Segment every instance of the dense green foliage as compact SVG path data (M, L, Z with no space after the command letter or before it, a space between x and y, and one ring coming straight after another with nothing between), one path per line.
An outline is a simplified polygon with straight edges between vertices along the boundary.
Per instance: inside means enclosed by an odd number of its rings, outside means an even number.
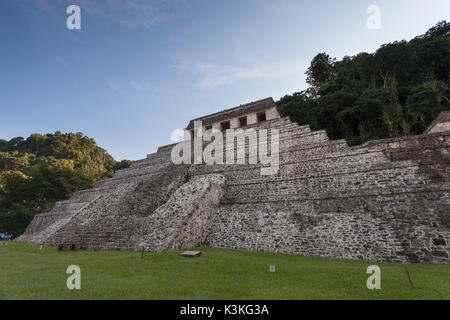
M450 65L450 24L443 20L424 34L411 40L391 43L381 46L374 54L360 53L351 57L346 56L338 62L325 53L320 53L314 57L306 73L310 87L306 90L282 97L277 103L282 114L303 125L310 124L313 130L325 129L331 139L345 138L349 144L354 145L363 143L369 140L408 135L421 134L441 111L450 109L450 85L449 81Z
M104 149L97 146L94 140L85 136L81 133L70 133L64 134L57 132L53 134L40 135L35 133L26 139L19 137L8 140L0 140L0 232L8 232L16 235L22 233L35 213L50 211L56 201L67 199L77 190L85 189L93 187L97 180L113 176L114 171L129 166L131 161L116 162Z
M97 252L78 251L62 252L55 248L45 246L41 252L38 246L22 243L11 243L6 246L0 244L0 288L3 299L206 299L240 299L244 300L261 299L449 299L450 285L450 267L446 265L418 264L408 264L408 270L416 288L412 290L402 264L396 263L376 263L381 269L381 290L367 290L366 283L368 276L366 268L374 262L301 256L297 255L262 253L210 248L197 248L205 254L198 258L183 258L178 255L183 251L170 251L158 253L145 253L142 259L139 252ZM77 264L82 270L81 290L67 290L66 283L68 276L66 272L67 266ZM276 265L276 273L269 272L269 265Z

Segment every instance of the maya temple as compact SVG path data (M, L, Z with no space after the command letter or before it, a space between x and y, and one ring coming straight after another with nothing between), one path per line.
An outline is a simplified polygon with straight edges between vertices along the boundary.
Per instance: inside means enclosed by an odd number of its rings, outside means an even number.
M271 97L212 114L190 121L185 130L184 144L190 148L195 136L195 122L201 121L201 130L225 133L231 129L255 130L268 133L268 144L274 131L279 133L277 155L279 169L273 174L265 175L260 172L266 164L251 161L247 156L242 163L209 164L202 162L174 164L172 149L181 144L173 144L160 147L157 152L132 163L131 167L117 171L113 178L99 181L95 188L76 192L70 200L58 202L50 212L36 215L24 234L16 240L67 248L91 250L134 250L159 251L199 247L216 247L242 250L377 261L400 262L417 262L449 264L450 222L450 186L449 182L450 144L450 111L442 112L422 135L373 140L358 146L348 146L345 140L330 140L324 130L312 131L308 125L302 126L281 115ZM248 137L243 149L237 145L223 143L224 153L243 151L245 157L259 146L258 138Z

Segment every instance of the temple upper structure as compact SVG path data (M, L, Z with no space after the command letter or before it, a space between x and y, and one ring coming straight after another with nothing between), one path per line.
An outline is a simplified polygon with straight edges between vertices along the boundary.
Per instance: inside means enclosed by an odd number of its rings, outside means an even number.
M282 118L274 101L272 97L270 97L228 109L205 116L191 120L186 128L184 138L186 140L195 135L194 130L194 125L195 121L201 121L203 132L209 129L213 129L221 131L243 127L254 124L267 121Z

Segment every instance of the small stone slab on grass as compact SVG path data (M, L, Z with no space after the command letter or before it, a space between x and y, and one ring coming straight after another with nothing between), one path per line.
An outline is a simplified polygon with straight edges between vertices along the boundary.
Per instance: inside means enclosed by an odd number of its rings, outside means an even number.
M181 252L180 256L185 257L197 257L201 256L202 252L200 251L186 251L182 253Z

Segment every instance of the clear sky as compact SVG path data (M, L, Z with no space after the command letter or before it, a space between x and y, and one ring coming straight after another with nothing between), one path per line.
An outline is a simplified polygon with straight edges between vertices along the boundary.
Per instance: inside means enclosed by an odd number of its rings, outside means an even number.
M271 96L276 100L283 96L306 88L304 73L315 54L325 52L337 58L362 52L374 52L381 44L404 39L408 40L424 32L439 21L450 19L450 0L370 0L313 1L309 0L44 0L0 0L0 138L7 139L17 136L26 137L33 133L82 132L92 138L118 160L144 158L147 153L155 152L158 146L171 143L171 134L175 129L185 127L190 119L237 105ZM81 9L81 30L70 30L66 27L67 7L76 3ZM366 12L368 5L377 5L381 10L380 29L370 30L365 23L370 15Z

